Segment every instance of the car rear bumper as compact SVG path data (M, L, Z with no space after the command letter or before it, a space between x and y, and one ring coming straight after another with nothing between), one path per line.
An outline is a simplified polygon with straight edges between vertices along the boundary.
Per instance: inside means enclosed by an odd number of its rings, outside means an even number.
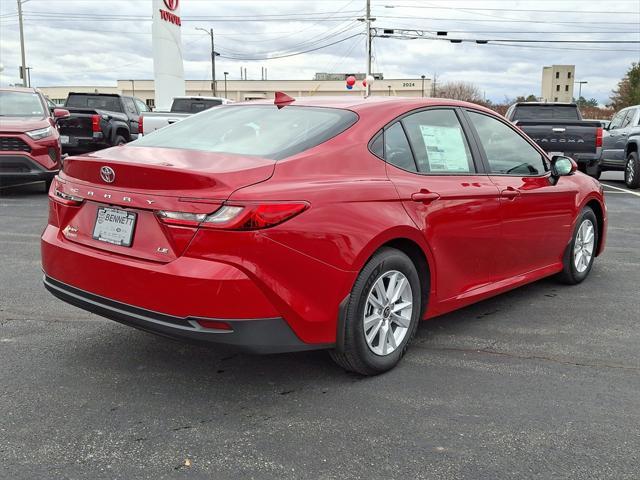
M271 318L246 320L234 319L216 319L197 317L180 317L144 309L96 295L63 283L45 275L43 280L45 288L58 298L77 307L141 330L176 339L232 346L245 352L263 354L310 350L323 348L323 345L306 344L301 341L282 318ZM230 326L231 330L203 328L198 322L202 320L221 322Z

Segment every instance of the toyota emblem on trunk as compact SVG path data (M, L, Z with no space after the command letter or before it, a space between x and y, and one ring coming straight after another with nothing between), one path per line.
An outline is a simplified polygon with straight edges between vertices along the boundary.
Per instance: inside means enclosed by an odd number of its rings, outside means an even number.
M106 166L102 166L100 170L100 175L103 181L107 183L113 183L115 179L115 171L110 167Z
M169 10L174 11L178 8L179 2L179 0L164 0L165 5L166 5Z

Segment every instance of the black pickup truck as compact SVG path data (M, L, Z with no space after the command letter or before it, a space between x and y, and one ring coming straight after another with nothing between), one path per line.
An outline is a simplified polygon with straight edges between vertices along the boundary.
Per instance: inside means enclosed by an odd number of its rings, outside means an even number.
M573 158L581 171L598 178L600 173L599 162L602 147L603 129L601 123L597 121L583 120L577 105L568 103L553 103L523 102L512 105L508 110L505 117L523 131L551 156L556 155L563 155Z
M70 112L70 117L59 122L59 131L63 152L73 154L90 152L125 143L137 139L139 132L139 119L143 112L150 111L145 103L138 98L113 94L81 93L70 93L63 107Z

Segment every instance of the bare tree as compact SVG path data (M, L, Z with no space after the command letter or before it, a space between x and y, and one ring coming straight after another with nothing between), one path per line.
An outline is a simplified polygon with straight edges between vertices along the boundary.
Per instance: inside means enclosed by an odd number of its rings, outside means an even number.
M465 101L477 103L483 102L483 97L479 88L473 84L468 82L459 81L457 82L448 82L439 87L438 88L436 93L438 97Z

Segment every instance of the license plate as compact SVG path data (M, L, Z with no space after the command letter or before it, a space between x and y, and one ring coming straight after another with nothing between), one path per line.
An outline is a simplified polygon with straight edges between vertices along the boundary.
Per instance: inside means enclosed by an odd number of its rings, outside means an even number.
M130 247L131 245L137 216L136 213L118 209L106 207L101 207L98 209L96 221L93 233L93 238L97 240L121 246Z
M61 135L60 138L61 145L62 144L68 144L69 142L69 136L65 136Z

